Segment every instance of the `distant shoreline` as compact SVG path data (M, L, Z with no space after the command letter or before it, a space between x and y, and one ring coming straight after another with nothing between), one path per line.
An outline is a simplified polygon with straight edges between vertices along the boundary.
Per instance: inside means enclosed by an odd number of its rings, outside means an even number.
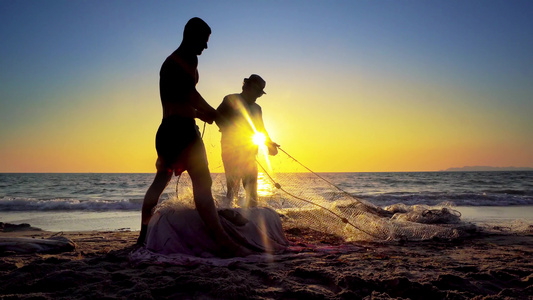
M449 168L445 170L442 170L442 172L454 172L458 171L469 172L475 172L496 171L533 171L533 168L527 167L501 167L481 166L463 166L465 167L453 168Z
M458 168L450 168L443 170L421 171L316 171L315 173L321 174L336 173L340 174L341 173L427 173L450 172L529 172L533 171L533 168L527 167L462 167ZM70 174L74 175L79 174L140 174L154 175L156 172L0 172L0 174ZM308 173L306 172L279 172L282 173ZM224 172L210 172L213 174L224 174Z

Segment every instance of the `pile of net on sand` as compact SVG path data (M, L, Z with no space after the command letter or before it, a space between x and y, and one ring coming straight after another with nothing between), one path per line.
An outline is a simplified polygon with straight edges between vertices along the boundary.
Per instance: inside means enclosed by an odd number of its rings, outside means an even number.
M281 217L284 229L307 228L341 237L347 241L425 240L437 238L444 239L454 239L462 236L472 229L465 224L461 224L460 213L447 204L432 207L421 205L410 206L398 204L382 208L346 192L327 179L309 169L281 148L278 156L266 156L260 152L258 156L259 176L258 185L259 205L274 209ZM218 207L228 207L225 198L226 187L223 166L210 164L213 180L213 193ZM190 180L185 172L179 180L176 191L178 199L188 205L193 206ZM244 192L241 187L238 200L228 206L239 207L243 202ZM210 148L206 143L208 153Z

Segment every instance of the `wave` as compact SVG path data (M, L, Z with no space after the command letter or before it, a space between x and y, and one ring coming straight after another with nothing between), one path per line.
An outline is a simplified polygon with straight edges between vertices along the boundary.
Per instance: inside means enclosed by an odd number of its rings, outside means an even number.
M516 206L533 205L533 196L528 193L521 193L517 191L498 191L500 192L482 193L469 193L471 192L449 194L437 192L431 193L416 193L402 192L381 194L353 195L366 200L378 206L387 206L399 203L403 203L409 205L423 204L433 206L445 202L453 204L455 206Z
M142 205L143 199L115 200L88 200L66 199L52 199L42 200L22 198L2 198L0 201L0 211L83 211L140 211Z
M444 203L454 206L526 206L533 205L533 195L519 191L511 190L502 190L483 193L473 193L469 192L461 193L423 192L419 193L405 192L381 193L357 194L351 194L356 198L362 199L375 205L380 207L384 207L397 204L438 206ZM0 210L5 212L10 211L140 211L142 206L143 198L116 200L107 200L99 199L83 200L71 198L39 199L19 197L0 197ZM215 198L222 198L224 194L220 194L215 193ZM334 202L335 197L324 197L324 199L329 199ZM321 195L321 191L316 191L316 195Z

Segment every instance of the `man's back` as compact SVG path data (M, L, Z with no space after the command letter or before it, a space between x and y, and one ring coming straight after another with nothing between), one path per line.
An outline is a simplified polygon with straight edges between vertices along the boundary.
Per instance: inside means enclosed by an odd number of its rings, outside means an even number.
M175 115L191 118L195 118L195 110L193 106L191 97L194 93L196 84L198 83L197 60L196 55L194 58L184 59L179 53L177 50L165 60L160 71L160 94L163 111L163 119Z

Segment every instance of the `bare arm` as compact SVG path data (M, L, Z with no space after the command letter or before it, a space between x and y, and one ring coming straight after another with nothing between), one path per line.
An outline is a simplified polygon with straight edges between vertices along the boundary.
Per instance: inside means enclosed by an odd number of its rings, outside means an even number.
M195 88L191 93L192 93L191 97L190 97L192 106L196 109L197 113L197 117L206 122L210 124L212 124L215 119L217 118L218 114L216 110L207 103L207 102L200 94Z
M266 145L268 148L270 156L271 155L276 155L278 152L277 147L279 147L278 143L273 142L268 133L265 127L264 122L262 118L262 111L261 106L257 105L253 107L254 123L255 127L258 132L262 132L265 135L266 139Z

